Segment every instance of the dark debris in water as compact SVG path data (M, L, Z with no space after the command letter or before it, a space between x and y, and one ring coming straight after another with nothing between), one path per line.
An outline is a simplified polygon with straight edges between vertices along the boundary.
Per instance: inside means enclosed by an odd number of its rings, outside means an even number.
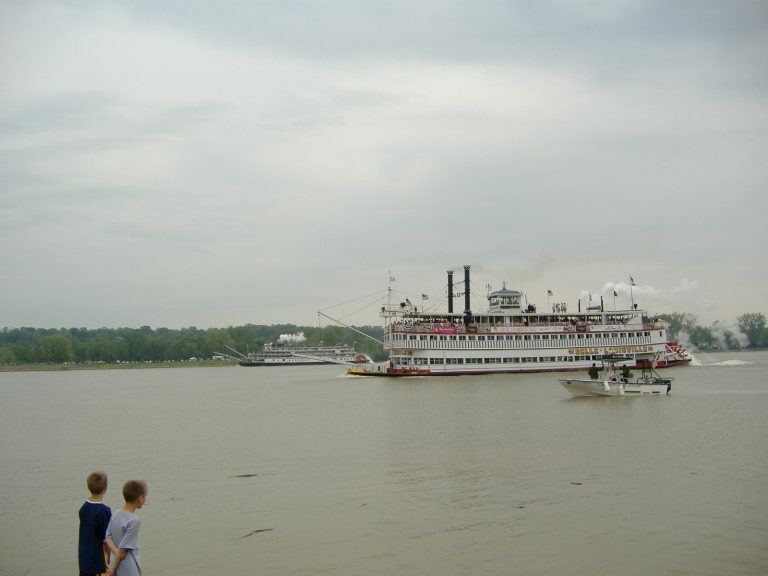
M255 534L271 531L273 530L273 528L270 528L266 529L256 529L238 538L238 540L244 539L251 536Z
M258 474L254 473L250 473L248 474L242 474L230 476L227 477L229 478L250 478L258 476Z

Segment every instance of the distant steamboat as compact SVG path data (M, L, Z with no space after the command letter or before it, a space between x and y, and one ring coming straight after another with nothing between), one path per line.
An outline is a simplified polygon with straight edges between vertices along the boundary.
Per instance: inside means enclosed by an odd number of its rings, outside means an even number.
M634 305L628 310L604 310L604 306L591 307L587 311L567 312L565 305L554 305L551 312L539 313L533 305L522 306L522 292L505 288L488 294L489 307L485 314L474 314L470 308L470 266L464 266L464 312L453 313L453 272L448 272L448 313L420 312L407 301L396 305L389 304L381 308L380 314L384 322L384 349L391 356L387 362L351 368L348 374L366 376L418 376L572 371L585 370L606 354L620 354L628 359L628 364L638 366L651 355L657 359L656 368L687 364L692 359L680 344L668 341L666 323Z
M239 359L239 364L243 366L282 366L305 365L366 363L371 360L364 354L358 354L350 345L324 346L304 346L276 345L268 343L264 345L263 350L257 353L250 353Z

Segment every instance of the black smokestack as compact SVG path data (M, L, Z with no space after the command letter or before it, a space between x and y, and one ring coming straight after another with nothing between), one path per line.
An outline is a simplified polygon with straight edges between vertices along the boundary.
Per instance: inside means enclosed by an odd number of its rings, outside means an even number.
M453 313L453 270L447 271L448 279L448 312L449 314Z
M464 272L465 294L465 309L464 311L466 315L471 315L470 296L470 265L464 265Z

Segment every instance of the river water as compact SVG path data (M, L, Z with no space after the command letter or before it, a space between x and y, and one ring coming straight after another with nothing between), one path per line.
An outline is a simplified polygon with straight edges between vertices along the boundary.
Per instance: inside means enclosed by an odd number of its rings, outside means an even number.
M76 575L77 511L86 495L85 476L94 468L107 469L111 483L104 501L114 509L122 505L120 486L130 478L146 479L150 490L147 505L140 511L142 556L146 574L187 576L228 573L280 575L649 575L762 575L768 573L768 352L736 352L699 355L696 365L664 371L676 379L669 397L571 399L554 374L410 379L349 378L337 367L151 369L22 373L0 373L0 576Z

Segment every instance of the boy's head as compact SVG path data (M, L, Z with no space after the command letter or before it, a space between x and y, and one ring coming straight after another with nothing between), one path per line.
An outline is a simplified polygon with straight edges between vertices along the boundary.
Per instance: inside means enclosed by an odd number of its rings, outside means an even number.
M87 487L92 495L102 495L106 492L108 484L107 473L101 470L96 470L89 474L87 478Z
M137 508L141 508L145 501L148 491L146 482L138 480L128 480L123 487L123 495L126 503L130 503L136 505Z

